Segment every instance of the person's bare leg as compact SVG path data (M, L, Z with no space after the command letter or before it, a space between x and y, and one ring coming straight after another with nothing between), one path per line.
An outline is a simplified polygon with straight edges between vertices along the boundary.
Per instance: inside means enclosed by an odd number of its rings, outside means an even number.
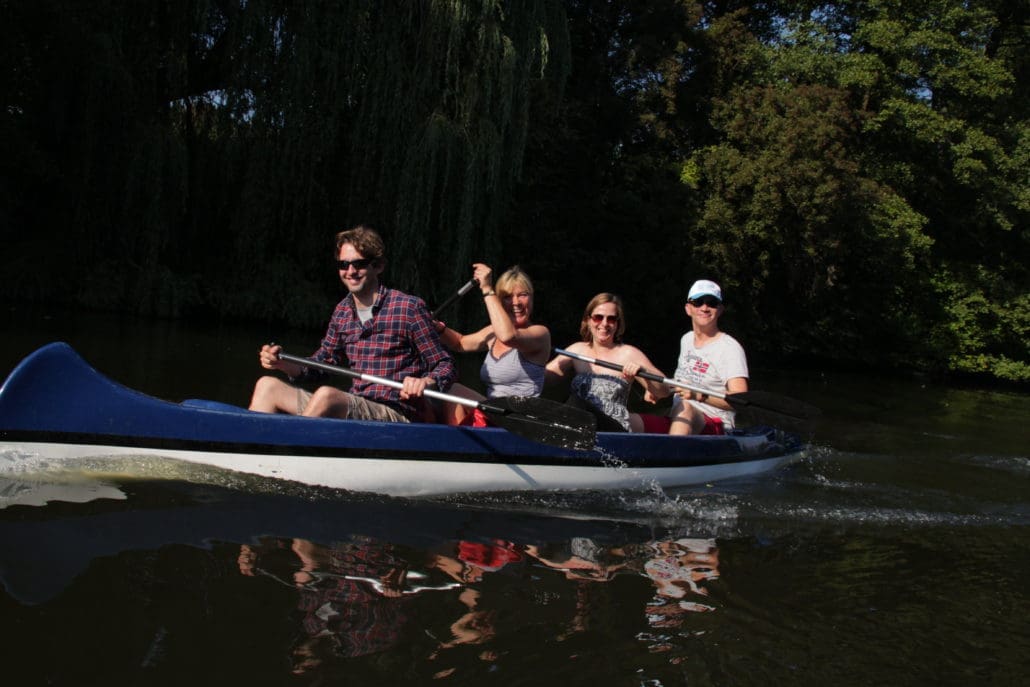
M684 436L700 432L704 426L704 415L692 405L684 402L678 414L671 419L671 423L669 431L669 435Z
M302 415L308 417L321 417L344 418L349 417L350 403L348 394L334 387L324 386L315 390Z
M671 419L671 422L669 432L670 435L679 436L686 436L690 434L692 429L689 421L677 416Z
M278 378L273 376L263 376L256 382L249 409L255 411L269 413L283 413L296 415L298 411L298 389Z

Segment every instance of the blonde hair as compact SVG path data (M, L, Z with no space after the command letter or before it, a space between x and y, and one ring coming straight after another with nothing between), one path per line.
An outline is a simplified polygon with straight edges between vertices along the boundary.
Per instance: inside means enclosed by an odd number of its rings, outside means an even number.
M594 296L589 302L585 308L581 322L580 331L582 340L586 343L592 343L593 336L590 326L591 315L594 309L601 304L610 303L615 304L618 323L613 339L616 344L621 344L626 326L622 300L618 295L607 292L603 292Z
M514 292L516 287L521 286L532 296L534 293L533 285L528 275L524 272L520 266L516 265L510 268L499 277L495 284L495 289L500 297L504 297L510 295Z

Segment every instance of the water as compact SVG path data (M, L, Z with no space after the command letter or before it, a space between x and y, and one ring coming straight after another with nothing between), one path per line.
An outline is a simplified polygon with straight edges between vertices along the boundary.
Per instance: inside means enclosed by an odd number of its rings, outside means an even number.
M138 456L69 465L43 456L0 455L0 643L4 682L11 685L294 684L713 685L1024 684L1030 671L1030 536L1029 397L1014 393L951 389L857 377L816 375L799 380L764 373L761 388L805 399L826 414L802 463L760 478L666 492L656 489L614 493L490 495L408 500L332 491ZM15 325L0 348L0 375L41 343L67 340L95 366L126 385L172 400L196 396L243 404L258 368L253 360L260 341L274 337L301 355L311 347L311 336L232 326L192 326L92 317L42 316L14 311Z

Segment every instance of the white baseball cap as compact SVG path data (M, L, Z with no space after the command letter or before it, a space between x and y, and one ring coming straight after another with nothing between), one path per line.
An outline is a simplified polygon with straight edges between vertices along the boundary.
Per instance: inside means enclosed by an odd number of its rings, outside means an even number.
M713 281L707 280L697 280L691 287L688 294L687 300L693 300L702 296L709 295L714 297L721 301L723 300L721 289L718 284Z

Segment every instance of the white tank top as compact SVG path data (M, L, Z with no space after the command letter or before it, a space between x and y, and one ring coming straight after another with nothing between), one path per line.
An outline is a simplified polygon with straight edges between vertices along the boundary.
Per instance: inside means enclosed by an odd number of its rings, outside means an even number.
M545 375L545 366L526 360L518 350L512 348L497 358L493 352L493 342L481 366L480 377L486 387L486 398L494 398L512 396L539 396L543 388Z

